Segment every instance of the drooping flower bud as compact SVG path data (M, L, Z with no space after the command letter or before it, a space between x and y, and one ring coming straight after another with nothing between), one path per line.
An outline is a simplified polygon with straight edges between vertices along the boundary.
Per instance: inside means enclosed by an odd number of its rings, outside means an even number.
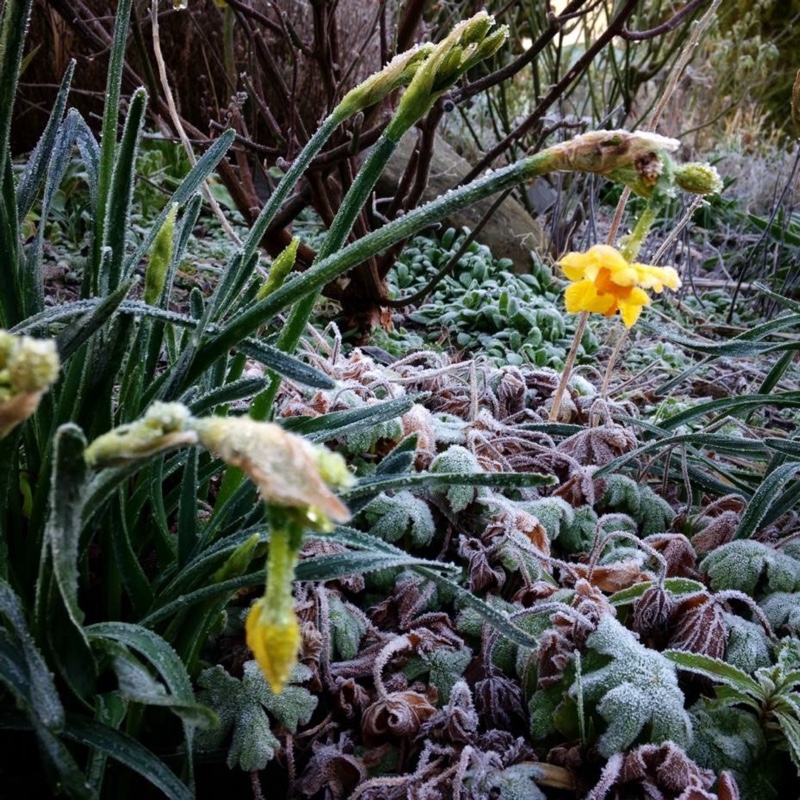
M87 463L96 468L119 465L178 447L197 444L198 440L197 434L186 426L191 417L189 410L181 403L154 402L150 407L143 418L132 423L120 426L95 439L86 450L84 456Z
M344 487L353 481L342 458L321 446L316 446L272 423L255 421L248 417L228 418L222 416L192 420L191 426L199 437L201 443L229 464L242 469L258 487L262 497L266 503L297 511L305 524L318 530L331 530L334 522L343 522L351 518L348 509L333 493L326 482L327 478L333 486Z

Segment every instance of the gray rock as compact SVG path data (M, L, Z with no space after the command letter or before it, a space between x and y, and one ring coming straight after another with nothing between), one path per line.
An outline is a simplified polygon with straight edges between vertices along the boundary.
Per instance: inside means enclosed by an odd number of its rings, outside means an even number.
M513 261L515 272L524 273L529 271L531 249L542 253L546 248L546 236L540 224L531 217L520 203L509 196L496 211L477 237L478 241L488 246L496 258L507 258ZM431 201L459 183L459 179L470 171L471 165L441 138L436 137L427 187L423 196L423 202ZM394 195L416 143L416 137L408 134L401 141L377 185L378 194L387 197ZM466 227L472 229L492 204L494 198L488 198L453 215L444 222L456 228Z

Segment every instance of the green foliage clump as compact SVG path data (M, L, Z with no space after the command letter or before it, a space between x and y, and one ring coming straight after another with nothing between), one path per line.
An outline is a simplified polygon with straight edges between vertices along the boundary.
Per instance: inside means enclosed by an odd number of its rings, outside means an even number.
M495 365L528 363L533 365L560 368L564 362L574 328L574 318L565 316L558 301L559 289L549 269L537 260L533 261L530 273L520 274L510 271L514 264L508 259L495 259L486 246L472 242L460 259L452 274L448 274L428 294L424 302L409 316L410 320L429 328L425 335L430 343L440 339L443 331L448 333L451 345L457 349L487 355ZM457 252L464 236L450 229L439 239L418 236L404 251L389 278L390 296L406 295L420 290ZM587 356L597 351L598 344L592 333L586 332L581 353Z

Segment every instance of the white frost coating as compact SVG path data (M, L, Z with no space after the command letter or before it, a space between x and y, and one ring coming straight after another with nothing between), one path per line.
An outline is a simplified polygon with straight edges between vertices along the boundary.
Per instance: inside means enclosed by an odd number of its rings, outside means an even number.
M670 740L685 748L692 740L692 730L690 718L684 709L684 696L678 685L675 666L658 652L644 647L635 636L612 617L607 615L600 620L597 630L588 637L587 646L600 654L612 656L613 660L604 667L582 676L583 697L588 700L600 700L597 710L608 723L608 728L598 741L598 750L605 758L626 749L637 739L645 725L650 724L650 741L656 743ZM570 696L577 697L577 686L570 688Z

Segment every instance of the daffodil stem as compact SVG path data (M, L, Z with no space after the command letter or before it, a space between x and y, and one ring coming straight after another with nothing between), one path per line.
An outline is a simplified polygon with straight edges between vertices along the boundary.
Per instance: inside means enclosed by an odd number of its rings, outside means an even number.
M581 313L573 339L571 347L566 359L563 372L555 393L553 397L553 401L549 417L549 422L557 422L559 418L560 408L568 383L582 338L585 331L589 316L589 312L585 311Z
M266 569L267 578L265 595L266 601L266 609L275 624L286 622L293 608L292 583L300 545L302 538L302 529L297 523L287 520L284 524L272 525Z
M621 240L621 245L620 252L626 261L633 262L637 257L644 241L651 229L656 219L656 210L654 202L650 200L638 220L632 232Z

